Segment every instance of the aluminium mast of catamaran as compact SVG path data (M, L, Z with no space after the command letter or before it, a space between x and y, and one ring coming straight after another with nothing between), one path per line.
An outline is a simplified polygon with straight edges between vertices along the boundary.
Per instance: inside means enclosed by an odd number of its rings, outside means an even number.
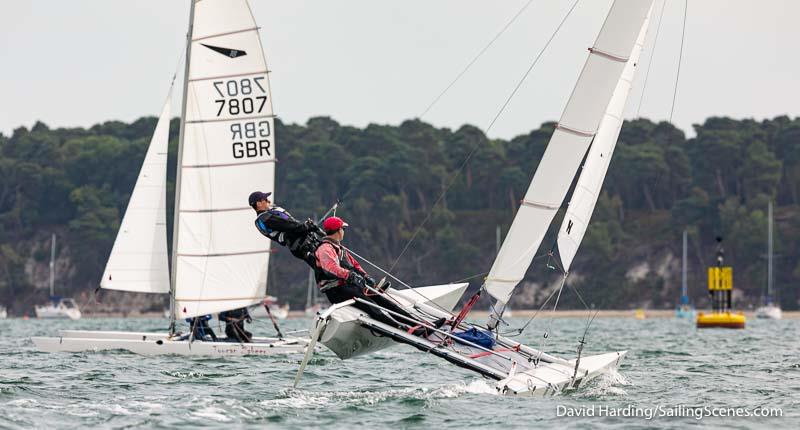
M170 280L170 311L169 334L174 336L175 332L176 314L176 281L177 249L179 229L180 197L182 171L181 166L185 138L186 112L187 97L188 93L190 60L195 8L195 0L190 0L190 10L186 41L185 65L184 70L178 147L177 152L174 207L173 216L172 254Z

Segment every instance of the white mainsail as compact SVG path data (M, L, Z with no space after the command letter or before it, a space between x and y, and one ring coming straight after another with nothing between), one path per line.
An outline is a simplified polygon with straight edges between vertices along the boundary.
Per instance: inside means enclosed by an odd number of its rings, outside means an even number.
M166 237L166 196L167 154L169 135L170 109L171 96L168 96L161 113L120 226L100 283L101 288L134 292L155 293L166 293L170 292L168 260Z
M560 229L557 241L560 258L565 272L568 272L582 240L594 209L609 166L623 122L623 113L633 82L636 65L638 63L646 35L649 22L648 14L612 97L599 128L590 148Z
M274 187L275 149L273 135L273 112L267 67L257 26L246 0L203 0L194 2L187 59L188 64L176 187L175 269L174 273L175 317L183 318L220 312L257 303L266 296L266 278L270 244L253 231L254 212L247 204L248 194L254 189L272 193Z
M614 91L650 9L652 1L634 0L615 0L609 12L572 93L503 244L485 282L485 289L502 304L507 303L515 286L522 280L536 253L552 220L562 203L583 157L596 133Z

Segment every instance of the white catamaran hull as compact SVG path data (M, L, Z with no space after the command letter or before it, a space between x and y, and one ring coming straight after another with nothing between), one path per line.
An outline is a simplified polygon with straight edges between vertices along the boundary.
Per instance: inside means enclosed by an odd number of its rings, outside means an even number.
M584 357L581 357L579 371L575 375L575 360L570 360L568 365L556 363L544 363L535 369L518 372L511 377L498 382L495 386L499 393L509 395L532 396L538 397L542 396L553 395L567 388L577 388L588 381L618 368L627 351L621 351Z
M575 388L596 377L616 369L628 351L622 351L582 357L576 370L576 360L565 360L501 337L498 344L492 351L474 349L470 352L458 351L441 343L439 339L428 339L415 336L362 315L357 321L371 331L394 341L407 344L464 368L474 371L487 378L495 380L494 387L502 395L539 396L553 395L567 388ZM538 358L538 365L533 364L532 357Z
M327 317L328 321L319 341L331 350L341 359L345 359L377 351L397 343L390 338L378 335L360 323L359 319L365 316L365 312L353 306L346 306L333 310ZM466 289L467 283L421 287L404 290L395 290L390 288L386 293L391 297L411 308L415 306L425 306L429 312L436 312L436 307L451 312Z
M256 355L265 356L298 353L304 353L309 339L292 337L280 339L254 337L252 343L194 341L171 339L167 333L96 331L62 330L59 337L35 337L31 338L38 349L47 352L73 352L123 350L143 355L175 355L198 356L233 356Z
M575 388L598 376L616 369L628 351L622 351L582 357L576 369L576 360L565 360L501 337L493 350L481 349L471 349L464 344L457 349L442 343L440 339L429 339L413 335L362 315L353 322L381 341L370 340L364 336L358 345L362 346L364 342L373 342L367 345L377 345L382 341L393 343L403 343L462 367L473 371L495 381L493 385L499 394L522 396L542 396L553 395L565 389ZM538 364L534 365L534 358L538 359ZM356 331L347 331L350 335Z

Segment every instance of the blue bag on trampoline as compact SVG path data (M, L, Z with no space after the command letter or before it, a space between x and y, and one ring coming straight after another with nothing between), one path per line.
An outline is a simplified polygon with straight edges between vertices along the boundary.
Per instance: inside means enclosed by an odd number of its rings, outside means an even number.
M491 349L495 346L495 341L491 334L485 331L473 327L465 331L457 332L453 332L452 335L457 338L456 340L461 339L471 343L476 344L487 349Z

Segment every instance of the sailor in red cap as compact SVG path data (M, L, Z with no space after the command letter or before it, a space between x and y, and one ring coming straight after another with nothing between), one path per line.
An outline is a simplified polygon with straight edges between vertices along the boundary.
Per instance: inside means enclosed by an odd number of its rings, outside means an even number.
M412 319L408 313L392 301L379 294L367 295L367 286L374 287L376 282L347 251L341 244L348 224L341 218L334 216L323 220L322 227L326 235L315 253L317 264L315 268L315 277L321 292L325 293L331 303L339 303L356 297L364 300L371 301L382 307ZM411 321L400 318L396 319L374 307L357 301L354 306L364 311L373 318L389 325L403 329L413 325Z

